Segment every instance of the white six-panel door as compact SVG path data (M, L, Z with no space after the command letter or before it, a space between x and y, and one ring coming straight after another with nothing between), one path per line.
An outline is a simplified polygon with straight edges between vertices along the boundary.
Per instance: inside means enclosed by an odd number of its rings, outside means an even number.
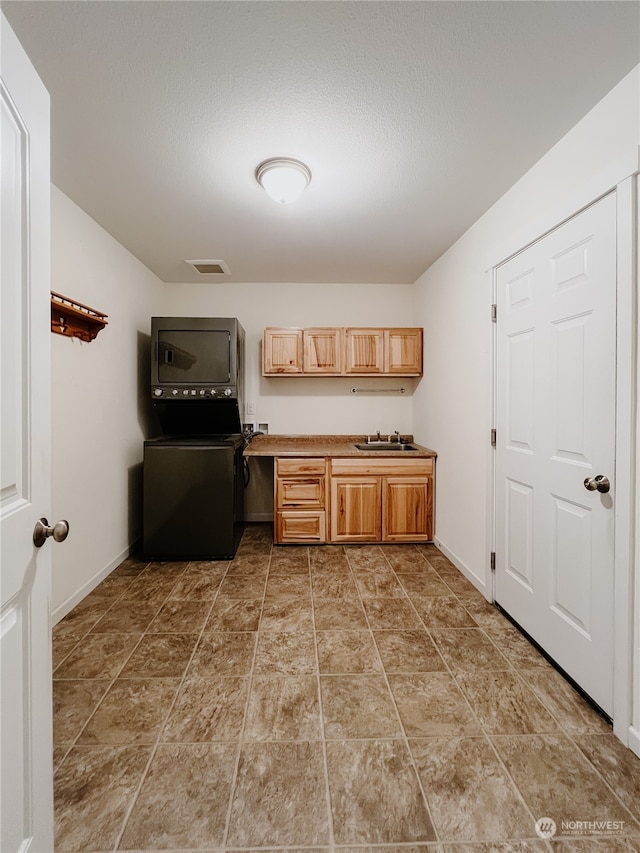
M4 17L0 16L1 38L1 156L2 160L0 381L1 405L0 526L1 548L0 574L1 730L0 849L3 853L53 853L50 595L51 542L36 550L32 539L35 522L50 512L50 293L49 274L50 256L49 97Z
M522 626L606 713L613 714L613 569L615 477L616 307L616 203L611 193L497 269L496 602ZM609 492L587 489L584 482L600 475L611 483Z

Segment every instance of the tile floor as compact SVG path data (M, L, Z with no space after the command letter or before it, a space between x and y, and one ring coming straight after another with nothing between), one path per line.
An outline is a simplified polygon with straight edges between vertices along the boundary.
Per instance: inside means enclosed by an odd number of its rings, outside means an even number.
M608 726L434 546L273 547L269 526L248 526L234 561L145 563L130 557L54 628L54 703L56 851L161 851L288 850L402 853L591 853L640 851L640 761L614 738ZM543 817L554 819L558 830L552 841L540 840L534 822Z

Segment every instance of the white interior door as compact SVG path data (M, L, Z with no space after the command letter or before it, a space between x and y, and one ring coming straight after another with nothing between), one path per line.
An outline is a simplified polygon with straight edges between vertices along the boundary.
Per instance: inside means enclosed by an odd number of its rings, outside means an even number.
M616 342L616 203L611 193L497 269L497 301L496 601L522 626L607 714L613 714L613 625ZM601 474L610 481L610 491L587 490Z
M1 663L0 725L1 735L1 809L0 850L4 853L53 853L50 590L51 544L36 550L32 538L36 521L50 512L50 353L49 286L50 250L49 97L3 15L1 19L1 90L2 112L1 139L1 318L0 361L1 424L0 513L1 560L0 643Z

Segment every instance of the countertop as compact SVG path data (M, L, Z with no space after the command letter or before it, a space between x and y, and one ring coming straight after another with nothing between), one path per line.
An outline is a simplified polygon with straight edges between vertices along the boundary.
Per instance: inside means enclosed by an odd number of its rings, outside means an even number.
M431 449L415 444L411 436L402 435L402 439L414 445L417 449L412 451L404 450L360 450L353 446L357 443L366 443L368 437L364 435L255 435L244 450L244 456L287 457L385 457L436 458L438 454Z

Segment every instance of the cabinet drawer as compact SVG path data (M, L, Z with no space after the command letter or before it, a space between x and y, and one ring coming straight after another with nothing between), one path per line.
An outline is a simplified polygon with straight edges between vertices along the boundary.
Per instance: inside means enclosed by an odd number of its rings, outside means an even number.
M331 475L360 475L383 476L405 475L414 476L429 476L433 474L433 458L410 458L398 456L399 457L371 458L373 457L359 458L348 457L340 458L332 458L331 463Z
M325 502L325 477L294 477L288 478L278 477L276 484L276 505L278 509L285 507L312 507L324 508Z
M304 475L324 475L326 467L325 458L310 458L278 457L276 460L276 474L279 476Z
M306 543L310 542L321 543L326 541L326 516L324 510L308 511L285 510L276 512L275 537L276 544L289 543Z

